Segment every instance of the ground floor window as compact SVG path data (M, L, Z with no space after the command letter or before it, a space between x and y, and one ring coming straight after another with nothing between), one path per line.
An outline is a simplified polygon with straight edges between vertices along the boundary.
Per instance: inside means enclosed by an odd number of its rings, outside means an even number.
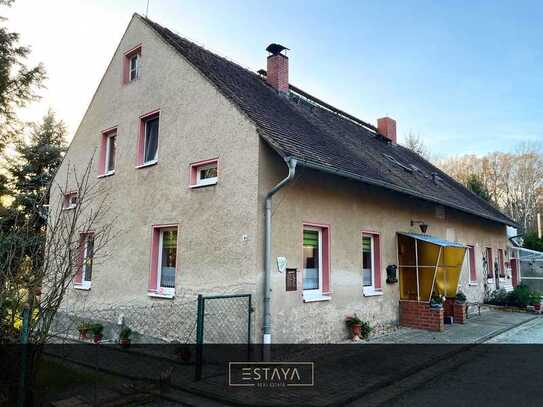
M494 278L493 271L493 263L492 248L488 247L486 249L485 261L487 270L487 278L491 280Z
M78 263L78 269L74 280L75 288L90 289L92 277L94 250L94 235L91 233L82 233L80 236L79 252L80 260Z
M303 290L304 300L308 301L323 299L323 294L329 293L329 228L325 226L304 225L303 232Z
M477 282L476 259L475 261L475 247L473 246L468 246L468 251L467 249L468 257L468 262L470 279L470 283L472 284L476 284Z
M374 295L380 292L381 287L380 274L380 248L379 235L375 233L363 233L362 238L362 282L364 295Z
M505 262L503 249L498 249L498 259L499 277L501 278L505 278Z
M176 225L158 225L153 227L152 245L151 254L151 267L149 287L149 291L151 295L155 295L171 297L175 294L175 286L177 267L177 253L178 229Z

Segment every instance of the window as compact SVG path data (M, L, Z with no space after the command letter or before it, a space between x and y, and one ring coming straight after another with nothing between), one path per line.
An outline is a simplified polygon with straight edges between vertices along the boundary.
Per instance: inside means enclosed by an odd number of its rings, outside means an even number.
M125 84L132 82L140 78L141 64L141 54L142 46L138 45L130 50L124 54L123 82Z
M218 180L218 158L202 161L190 164L190 188L212 185L216 184Z
M468 250L467 251L468 255L468 259L469 273L470 279L469 281L470 285L476 285L477 283L476 258L475 260L475 247L473 246L468 246Z
M149 294L153 296L158 296L172 298L175 293L175 279L177 267L177 242L178 230L177 226L153 226L151 272L149 288Z
M78 263L78 269L74 281L75 288L82 289L90 289L91 285L94 253L94 233L82 233L80 236L79 253L80 259Z
M131 56L129 60L129 81L131 81L135 80L139 78L139 69L140 55L138 54L134 54L136 55Z
M486 249L486 253L485 260L487 268L487 278L491 280L494 278L493 271L493 265L492 248L488 247Z
M148 166L157 163L158 159L159 129L159 112L156 111L140 117L140 135L138 145L138 155L137 159L138 167Z
M362 276L363 294L366 296L379 295L383 292L381 290L380 271L380 252L379 235L372 233L363 233L362 238Z
M501 278L505 278L505 273L504 254L503 249L498 249L498 259L499 277Z
M331 298L325 295L329 293L329 228L326 226L304 225L303 232L303 297L306 302L313 301L326 300Z
M74 209L77 205L78 201L78 197L77 192L71 192L64 194L63 210L67 210Z
M99 176L106 176L111 175L115 173L115 164L116 144L117 130L114 128L102 132L102 138L100 147L99 158Z

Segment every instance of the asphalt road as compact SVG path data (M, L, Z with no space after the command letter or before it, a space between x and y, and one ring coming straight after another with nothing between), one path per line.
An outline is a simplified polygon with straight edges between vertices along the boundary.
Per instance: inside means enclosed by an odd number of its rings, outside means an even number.
M543 388L541 379L543 368L543 316L499 335L481 345L477 345L453 358L422 372L415 377L406 379L405 383L399 383L386 394L376 395L365 400L365 406L437 406L506 406L510 407L541 406L543 401Z

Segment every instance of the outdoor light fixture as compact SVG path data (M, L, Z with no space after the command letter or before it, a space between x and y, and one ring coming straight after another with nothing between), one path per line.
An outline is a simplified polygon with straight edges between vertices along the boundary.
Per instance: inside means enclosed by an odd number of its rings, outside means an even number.
M422 233L425 234L428 228L428 224L427 224L423 221L415 220L410 220L412 221L410 223L412 228L415 224L420 224L420 226L419 226Z

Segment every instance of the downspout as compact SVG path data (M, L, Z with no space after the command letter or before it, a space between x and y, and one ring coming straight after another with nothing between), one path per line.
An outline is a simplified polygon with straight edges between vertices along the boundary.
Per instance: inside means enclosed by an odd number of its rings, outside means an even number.
M297 162L297 160L292 158L285 159L289 170L288 176L281 181L268 192L265 201L265 267L264 290L264 299L263 338L263 344L271 344L271 285L272 257L271 253L272 249L272 196L294 179Z

